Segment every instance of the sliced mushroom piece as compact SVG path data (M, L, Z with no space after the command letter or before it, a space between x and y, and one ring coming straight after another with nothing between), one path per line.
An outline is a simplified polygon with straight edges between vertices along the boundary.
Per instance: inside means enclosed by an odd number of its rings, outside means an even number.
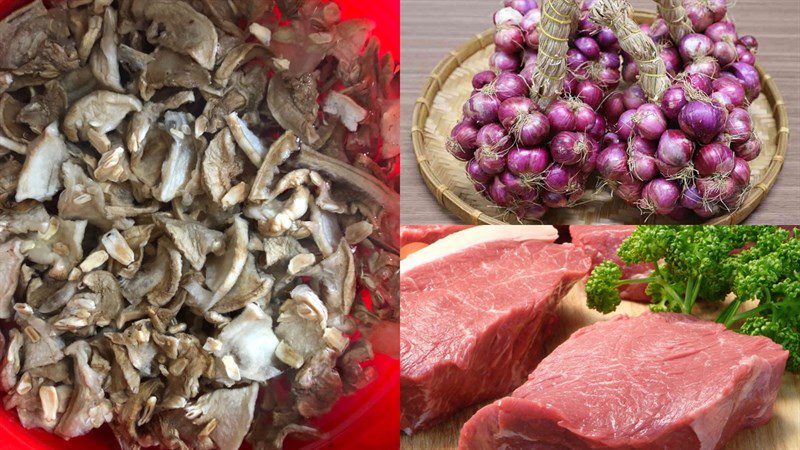
M221 94L205 92L207 101L202 114L195 124L195 135L199 136L205 133L216 133L226 125L226 118L232 111L246 114L256 110L263 100L268 80L267 72L260 66L252 66L243 71L237 71L233 73L228 87Z
M118 56L122 64L132 73L138 73L144 71L148 64L154 60L153 56L150 55L137 50L125 44L120 44L118 47Z
M139 303L146 297L150 303L159 306L168 302L177 292L181 275L181 268L182 262L180 253L167 238L158 239L156 256L130 279L124 279L120 281L123 295L130 303L135 305Z
M214 306L220 300L232 289L243 270L247 259L248 233L248 222L237 216L232 224L225 233L225 251L223 255L210 257L206 266L206 284L213 293L209 308Z
M349 131L354 132L357 130L359 123L365 120L368 112L350 97L336 91L331 91L328 95L323 103L323 111L329 114L336 116Z
M237 155L235 143L229 129L225 128L212 139L204 154L202 164L202 171L203 185L213 201L220 204L224 195L232 188L234 182L244 169L243 161Z
M259 44L249 43L244 43L234 48L226 54L216 71L214 77L214 81L221 86L227 86L231 76L238 68L250 61L257 59L267 60L272 57L270 53L266 48Z
M19 203L10 208L4 208L0 209L0 240L7 241L11 235L23 235L32 232L39 232L43 233L47 231L50 224L50 216L45 208L41 203L35 202Z
M114 422L120 427L129 438L136 440L139 436L139 427L148 423L151 419L158 399L164 386L162 381L156 377L140 384L138 392L128 397L123 403L116 405L114 411L116 415Z
M86 30L81 36L78 43L78 54L83 64L86 64L98 39L103 29L103 16L97 15L90 15L86 21Z
M218 358L217 371L217 380L225 385L232 385L234 380L230 378L222 367L221 359L229 355L233 357L233 362L236 366L241 379L262 382L280 375L281 371L275 364L274 354L279 342L272 329L272 319L257 305L252 303L247 305L241 313L220 331L217 337L208 339L204 348Z
M67 95L68 105L70 105L97 89L98 83L89 66L83 66L79 68L63 75L59 80L63 88Z
M259 231L265 235L270 236L276 236L281 235L291 230L297 226L296 221L301 218L308 212L309 206L313 201L309 189L304 186L298 186L291 195L285 202L279 202L282 205L277 210L273 217L269 217L266 221L259 223ZM273 202L278 202L278 200L274 200Z
M47 272L50 277L57 280L66 280L69 274L83 258L82 245L87 224L86 220L78 221L65 220L58 217L52 217L48 231L43 234L38 234L23 243L22 252L28 260L36 264L48 265L51 269Z
M271 201L291 189L296 189L302 186L309 184L311 180L310 177L311 172L307 169L296 169L282 176L271 189L267 190L266 195L256 195L257 199L253 199L251 194L251 200L260 200Z
M87 175L81 166L67 160L62 166L64 189L58 198L58 208L59 216L66 219L86 219L92 224L104 230L112 228L113 223L108 217L106 211L105 197L102 186Z
M50 81L44 85L44 93L34 96L29 103L22 108L17 116L18 121L25 124L32 130L38 134L42 134L47 126L52 123L59 120L66 111L68 104L67 94L62 85L57 81Z
M345 238L349 245L353 246L358 244L365 240L373 233L374 227L369 221L360 221L348 225L345 231Z
M52 325L36 315L30 306L23 304L16 304L14 308L16 311L15 320L23 332L24 337L23 354L23 365L22 370L25 372L31 369L56 363L64 357L63 350L65 346L64 342L57 331Z
M202 142L181 130L187 130L192 116L187 113L179 113L170 111L165 114L165 124L173 139L168 155L161 169L161 183L153 192L153 196L162 203L170 202L179 194L190 178L192 170L195 167Z
M373 358L374 354L370 342L366 340L358 340L351 345L339 359L337 366L344 385L345 393L353 392L364 387L375 378L376 373L374 367L363 367L362 363Z
M57 122L54 122L47 127L42 135L31 143L27 150L27 156L19 179L15 198L18 203L26 199L33 199L41 202L52 198L61 186L59 178L62 166L69 156L67 147L59 131Z
M276 335L285 342L305 360L313 356L326 345L323 336L328 317L327 309L320 298L306 285L300 284L291 291L291 299L281 304L280 315L278 319L278 325L275 330Z
M211 81L210 73L190 58L163 47L159 47L156 51L151 54L152 59L147 65L140 75L138 82L140 94L144 100L149 101L158 90L165 87L177 87L189 89L202 88L209 86Z
M30 131L18 121L18 117L25 105L6 92L0 96L0 129L5 136L18 143L27 144L31 137Z
M250 303L265 304L269 302L271 291L274 284L274 280L271 276L263 274L257 269L255 258L252 254L248 253L246 262L243 270L232 289L210 309L214 312L224 314L241 309Z
M121 77L119 68L117 24L117 13L115 9L109 6L105 8L103 15L102 36L99 43L91 53L90 66L95 77L106 88L116 92L124 92L121 82Z
M327 176L340 189L344 190L369 207L370 211L368 219L377 224L374 237L381 240L397 254L399 245L396 229L399 222L399 195L373 176L366 172L339 160L311 150L301 149L294 161L297 167L304 167Z
M30 25L34 20L46 17L47 9L41 0L37 0L25 6L14 11L0 22L0 39L5 45L0 48L0 68L15 68L22 64L30 54L29 50L39 45L46 36L38 35L31 36ZM16 36L21 33L27 33L20 36Z
M90 321L92 313L97 309L97 306L100 302L100 297L96 294L85 292L80 292L70 299L53 322L53 327L61 332L69 332L78 335L94 334L94 324Z
M132 174L125 150L123 146L115 146L112 150L107 152L102 155L94 172L94 176L96 180L101 182L108 181L115 183L121 183L129 180Z
M26 302L41 313L46 314L50 314L62 308L78 291L78 281L69 281L43 280L40 278L34 278L28 285L26 293Z
M14 294L17 288L20 272L24 257L20 251L22 241L16 239L0 244L0 319L8 319L12 316L13 312L12 304L14 300Z
M149 319L137 321L119 333L108 333L107 335L110 341L115 345L123 347L127 353L127 358L140 375L146 377L151 377L156 374L155 359L158 349L151 339L153 335L152 326Z
M97 270L86 274L81 282L95 295L85 296L83 301L77 301L75 296L70 300L62 311L59 320L64 320L65 326L81 321L86 324L78 327L82 327L96 325L102 327L109 326L123 308L123 299L116 278L109 272ZM60 322L55 322L57 328Z
M197 222L185 220L183 221L172 219L165 217L157 217L156 222L167 234L177 248L195 270L201 271L205 265L206 257L209 253L220 253L224 247L223 233L206 227Z
M151 128L158 120L165 111L169 110L176 109L185 104L194 102L195 98L193 91L182 91L165 100L164 102L155 103L149 102L144 105L141 111L134 114L131 119L128 129L128 134L126 140L127 147L131 154L138 154Z
M109 256L124 266L130 265L135 260L135 254L128 244L126 240L118 230L112 229L101 238L101 242Z
M263 244L265 256L265 260L264 267L269 268L276 266L285 266L291 259L300 254L309 253L296 238L285 236L279 236L277 237L268 237L263 240Z
M311 268L308 273L318 285L325 303L332 315L348 315L355 299L355 271L354 258L346 241L342 238L335 253L327 257L319 264Z
M251 23L248 28L248 30L261 44L265 46L269 46L271 39L271 30L263 25L256 23Z
M217 31L210 19L193 8L188 4L179 0L151 0L146 3L142 11L144 17L151 22L151 29L156 30L154 34L148 33L148 39L154 43L191 57L205 69L212 70L215 66L218 41Z
M313 147L319 142L320 138L314 126L316 118L316 112L314 108L302 108L297 105L289 88L285 80L279 74L272 77L269 84L267 96L267 101L271 113L275 119L283 128L291 131L302 140L306 144Z
M97 250L89 255L79 264L78 269L84 273L88 273L104 265L108 261L109 257L108 253L103 250Z
M176 139L161 126L151 129L146 138L138 153L132 153L130 163L131 169L136 178L139 182L140 196L147 198L152 198L152 191L157 188L161 177L162 168Z
M106 134L118 127L129 113L142 110L142 102L136 97L103 90L98 90L87 95L73 104L68 111L64 119L63 128L65 134L71 142L86 141L97 139L108 141Z
M125 279L130 279L139 271L144 257L144 249L149 241L155 226L153 225L137 225L122 232L122 236L128 247L133 250L134 258L131 263L118 270L116 274ZM122 258L121 264L128 260L130 258ZM124 250L120 254L128 254Z
M8 347L0 365L0 387L5 392L11 391L17 383L18 379L18 374L21 368L22 362L22 357L21 350L24 344L24 338L22 334L19 330L13 328L8 331Z
M259 388L257 383L252 383L246 386L234 389L218 389L199 397L196 402L185 407L187 417L197 425L204 425L206 429L212 429L208 435L218 449L237 449L241 447L242 443L250 428L254 413ZM213 423L213 427L208 426Z
M297 408L301 415L308 418L317 417L328 412L343 393L343 384L340 376L336 369L337 352L329 348L324 348L315 354L303 367L298 373L292 385L292 393L296 396Z
M65 353L73 357L74 363L74 378L75 386L67 408L55 429L55 433L65 438L70 438L82 435L113 419L111 403L104 396L103 386L106 375L98 372L89 365L89 359L92 353L90 346L86 341L76 341L66 349Z
M57 408L57 404L54 406L52 395L55 388L50 384L46 384L43 379L32 378L27 373L22 376L26 379L24 387L18 385L17 389L11 391L4 401L4 407L8 409L14 408L21 424L26 428L40 428L52 433L57 422L58 416L53 417L53 407ZM55 402L57 403L57 390Z
M277 140L272 144L262 161L253 183L249 198L250 201L263 201L270 200L274 198L270 193L275 175L280 172L278 166L287 160L293 153L299 149L296 136L291 131L287 131Z
M268 150L264 145L260 138L253 133L248 127L246 123L234 112L226 116L226 121L231 132L237 144L242 150L251 162L256 166L260 166Z

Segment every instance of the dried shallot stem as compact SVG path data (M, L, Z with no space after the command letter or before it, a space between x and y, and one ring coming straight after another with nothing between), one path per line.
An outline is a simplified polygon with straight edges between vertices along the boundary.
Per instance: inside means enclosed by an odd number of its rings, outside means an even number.
M673 41L677 44L687 34L693 33L694 31L680 0L653 0L656 2L659 15L663 17L668 26L670 35Z
M579 4L574 0L546 0L542 9L542 17L538 30L540 37L537 62L532 77L531 99L543 109L561 92L563 81L567 71L566 54L569 48L569 38L577 23L579 10Z
M653 101L659 100L664 91L669 87L670 81L666 74L666 68L663 60L659 55L658 48L651 38L644 33L638 25L630 16L631 8L629 4L622 0L597 0L591 9L590 14L591 20L600 25L610 28L616 35L623 50L629 54L637 63L639 67L639 83L649 99Z

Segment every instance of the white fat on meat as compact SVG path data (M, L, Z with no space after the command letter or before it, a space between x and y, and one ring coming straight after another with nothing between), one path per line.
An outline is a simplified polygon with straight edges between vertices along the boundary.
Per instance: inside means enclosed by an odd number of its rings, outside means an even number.
M450 255L460 252L472 246L498 241L516 241L521 242L535 240L550 242L555 242L558 237L558 231L552 226L485 225L470 228L451 234L416 252L405 258L401 265L401 273Z

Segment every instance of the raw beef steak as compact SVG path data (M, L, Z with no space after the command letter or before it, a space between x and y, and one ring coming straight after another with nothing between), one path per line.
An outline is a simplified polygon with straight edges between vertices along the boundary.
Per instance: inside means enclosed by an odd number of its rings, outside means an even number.
M522 383L541 357L542 343L556 319L555 309L561 297L588 272L590 263L581 250L570 244L561 245L553 244L558 235L553 227L519 226L481 226L455 233L408 257L401 264L401 428L407 433L432 425L446 418L459 408L506 394Z
M609 259L623 267L623 278L643 278L649 276L653 269L652 264L639 264L632 266L625 265L617 254L617 250L625 239L635 230L636 226L620 225L606 225L602 226L570 226L570 233L573 243L583 248L592 260L593 267ZM621 299L634 301L649 302L651 297L645 293L646 283L626 285L619 287Z
M764 424L770 419L788 354L784 349L767 338L742 335L728 330L722 325L685 315L668 313L648 313L636 318L621 316L579 330L542 361L526 382L511 395L481 409L462 428L459 449L466 450L506 448L513 449L719 449L740 429Z
M400 232L402 246L414 242L420 242L430 244L444 237L456 232L472 227L471 225L402 225Z

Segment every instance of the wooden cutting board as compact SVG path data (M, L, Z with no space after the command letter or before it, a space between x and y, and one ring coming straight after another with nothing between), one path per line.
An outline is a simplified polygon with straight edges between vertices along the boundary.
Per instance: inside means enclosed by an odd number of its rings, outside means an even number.
M800 450L800 376L787 373L783 376L781 389L774 407L774 416L768 424L754 429L741 430L727 446L724 450ZM599 321L607 320L613 315L618 314L639 315L649 309L646 305L630 302L624 302L615 313L605 316L586 307L583 285L581 284L572 289L559 307L560 322L553 337L549 341L547 347L548 353L565 340L576 330ZM450 420L432 429L421 432L411 437L403 435L400 446L402 450L456 449L461 426L483 405L477 405L460 412ZM709 312L708 317L712 317L714 312Z

